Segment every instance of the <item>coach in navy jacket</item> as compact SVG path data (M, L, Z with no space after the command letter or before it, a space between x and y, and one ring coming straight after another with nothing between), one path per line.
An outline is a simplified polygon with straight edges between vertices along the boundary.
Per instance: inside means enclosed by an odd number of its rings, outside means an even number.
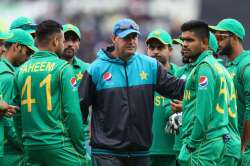
M148 165L147 158L152 139L152 135L151 131L153 110L154 96L155 91L166 97L176 99L181 99L183 94L185 82L172 76L165 70L163 66L154 59L142 54L136 52L138 41L139 27L132 19L123 19L118 21L113 28L113 37L112 35L113 46L100 50L97 54L97 59L92 63L84 74L82 90L83 92L83 100L82 104L87 108L92 105L91 132L91 141L93 162L98 165L120 165L116 163L125 163L135 165L135 161L130 160L131 158L146 157L144 161L137 165ZM108 163L98 157L106 155L118 161L112 161Z

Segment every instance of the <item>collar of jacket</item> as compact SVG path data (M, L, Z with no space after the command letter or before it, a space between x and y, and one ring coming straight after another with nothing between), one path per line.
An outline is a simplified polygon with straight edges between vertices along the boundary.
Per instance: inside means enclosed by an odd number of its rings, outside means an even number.
M113 46L110 46L105 49L100 49L97 53L97 58L99 59L113 63L116 63L122 65L128 64L132 63L135 59L137 55L137 53L135 53L127 60L129 61L125 61L119 58L112 56L110 52L113 51Z

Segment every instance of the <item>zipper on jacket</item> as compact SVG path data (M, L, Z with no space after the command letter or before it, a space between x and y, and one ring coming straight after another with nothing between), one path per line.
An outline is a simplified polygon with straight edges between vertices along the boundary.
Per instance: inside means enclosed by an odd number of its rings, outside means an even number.
M131 118L130 105L130 99L129 95L130 97L129 92L129 85L127 71L126 66L127 68L127 62L125 62L124 65L125 74L126 84L126 89L128 101L127 100L128 104L128 109L129 115L128 126L132 125L131 124L131 120L132 116Z

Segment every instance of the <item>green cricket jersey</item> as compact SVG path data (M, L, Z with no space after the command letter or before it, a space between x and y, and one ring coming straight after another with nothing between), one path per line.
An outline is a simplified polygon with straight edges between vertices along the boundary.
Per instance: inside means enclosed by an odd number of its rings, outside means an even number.
M237 94L237 101L238 119L238 125L240 134L242 134L243 130L243 126L244 120L250 120L250 51L244 51L232 61L227 63L227 68L230 74L233 79Z
M172 112L170 106L170 99L166 98L162 96L157 93L155 93L154 100L154 105L153 122L152 126L153 138L152 145L150 149L150 154L153 155L173 155L177 153L173 150L174 141L175 137L173 134L167 134L165 131L166 121L167 123L168 119L172 114ZM169 72L173 75L175 75L177 70L177 66L173 64L170 64L170 68Z
M83 77L83 74L87 68L88 68L89 64L84 62L75 56L73 58L72 65L75 77L77 81L77 86L78 88L80 84ZM85 140L89 139L89 125L84 123L83 125L84 131L84 138Z
M20 106L21 110L18 114L21 114L21 123L23 131L22 136L24 145L27 149L34 150L45 149L62 148L68 146L73 145L78 152L83 155L85 154L84 144L81 111L80 113L79 98L77 92L77 83L72 67L65 61L60 59L56 54L46 51L39 51L31 56L30 60L22 65L16 75L15 82L15 103Z
M72 63L72 65L75 77L77 80L77 86L78 88L83 77L83 74L87 68L88 68L89 64L84 62L75 56L74 57Z
M176 76L179 78L186 80L188 76L193 68L192 64L185 64L185 65L179 68L176 73ZM182 141L181 137L183 130L182 132L182 127L180 127L179 130L179 134L175 135L175 141L173 149L178 152L179 151L181 150L182 145Z
M4 133L3 124L1 123L2 119L1 115L0 117L0 158L4 157L3 156L4 146L3 143L4 145ZM2 101L2 97L1 86L1 81L0 83L0 101ZM1 158L0 160L1 162Z
M184 143L186 143L191 147L197 148L203 140L208 139L216 138L228 133L227 127L228 123L228 104L229 102L228 93L229 95L227 82L230 82L230 77L227 77L227 70L220 64L217 61L213 56L211 51L207 50L203 52L193 64L195 67L188 76L184 93L183 103L182 126L183 131L182 138L184 139Z
M5 58L3 56L0 62L0 76L1 84L2 100L3 100L8 103L12 103L13 91L14 83L15 67ZM16 130L14 126L13 119L11 118L3 117L1 121L2 121L4 129L4 154L14 154L18 153L22 151L22 148L21 139L18 139Z

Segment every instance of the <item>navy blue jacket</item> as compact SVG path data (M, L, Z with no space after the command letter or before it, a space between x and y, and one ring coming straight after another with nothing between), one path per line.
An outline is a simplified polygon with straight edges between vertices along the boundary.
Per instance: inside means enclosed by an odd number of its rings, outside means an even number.
M82 89L83 91L83 102L86 108L92 104L91 133L91 138L92 154L104 154L133 156L147 155L152 141L152 131L151 133L152 122L154 95L155 91L168 98L181 99L183 94L185 82L172 76L166 71L162 65L152 58L142 54L136 53L126 62L118 58L113 57L105 50L100 50L97 54L97 59L92 63L84 74Z

